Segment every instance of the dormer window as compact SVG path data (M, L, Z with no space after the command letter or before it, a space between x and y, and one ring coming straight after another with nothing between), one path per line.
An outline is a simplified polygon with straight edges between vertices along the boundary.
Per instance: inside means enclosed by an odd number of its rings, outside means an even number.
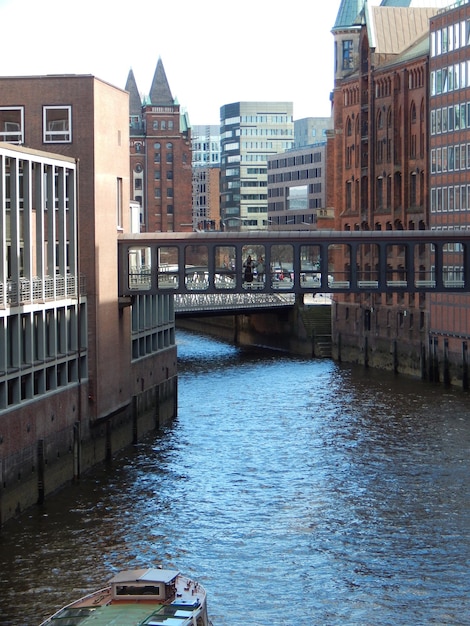
M69 143L72 141L71 106L43 106L43 139L44 143Z

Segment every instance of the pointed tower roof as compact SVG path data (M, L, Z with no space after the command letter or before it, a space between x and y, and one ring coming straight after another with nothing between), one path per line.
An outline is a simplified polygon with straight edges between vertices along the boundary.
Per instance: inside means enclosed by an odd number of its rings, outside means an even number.
M341 0L341 3L337 15L333 31L338 30L348 29L352 27L357 27L358 23L358 17L363 9L365 0Z
M149 95L149 100L152 105L165 106L170 106L174 105L174 101L167 79L161 58L159 58L157 64L151 87Z
M142 104L135 79L132 69L129 72L125 88L126 91L129 92L129 101L130 115L136 116L137 115L141 116L142 108Z

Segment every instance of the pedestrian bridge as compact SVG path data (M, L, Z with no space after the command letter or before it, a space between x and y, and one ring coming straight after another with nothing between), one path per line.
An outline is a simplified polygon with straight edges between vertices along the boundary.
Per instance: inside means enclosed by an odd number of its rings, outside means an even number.
M118 243L119 265L119 296L124 303L133 295L166 293L183 294L267 294L437 292L468 293L470 285L470 231L328 231L274 231L179 233L149 233L120 236ZM245 272L248 258L252 259L251 272Z
M238 313L257 313L288 308L292 308L295 304L296 295L292 293L273 293L257 292L235 293L207 293L196 292L184 294L174 294L174 305L175 315L179 317L194 317L200 315L206 317L212 315L224 315Z

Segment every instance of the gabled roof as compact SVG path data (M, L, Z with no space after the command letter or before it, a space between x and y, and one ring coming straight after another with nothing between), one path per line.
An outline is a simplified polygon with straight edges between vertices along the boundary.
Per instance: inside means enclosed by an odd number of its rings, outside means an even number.
M151 105L160 106L173 106L175 103L167 79L161 58L159 58L157 64L151 87L148 98Z
M337 15L333 31L354 28L361 24L363 11L369 12L372 7L411 9L409 8L430 9L442 8L451 5L455 0L362 0L341 0L341 3Z
M140 96L138 90L136 82L132 69L129 72L125 88L126 91L129 92L129 103L130 115L136 116L137 115L141 116L142 108L142 104Z
M455 0L383 0L379 5L386 7L393 7L426 8L443 8L455 3Z
M429 37L426 33L423 37L415 42L408 48L399 54L389 58L383 63L376 67L376 70L384 70L386 71L398 64L408 63L414 60L427 55L429 52Z
M376 54L398 54L405 50L429 31L429 19L439 11L437 7L420 8L389 6L371 6L366 2L366 22L368 30L369 44Z

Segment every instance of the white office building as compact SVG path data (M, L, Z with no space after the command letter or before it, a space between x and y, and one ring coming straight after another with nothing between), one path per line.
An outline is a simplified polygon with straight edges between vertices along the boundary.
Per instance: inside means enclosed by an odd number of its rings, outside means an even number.
M221 210L221 227L226 230L236 231L266 229L268 224L267 211L268 202L267 191L267 163L270 156L294 148L293 104L289 102L238 102L222 106L220 110L221 160L220 194Z

